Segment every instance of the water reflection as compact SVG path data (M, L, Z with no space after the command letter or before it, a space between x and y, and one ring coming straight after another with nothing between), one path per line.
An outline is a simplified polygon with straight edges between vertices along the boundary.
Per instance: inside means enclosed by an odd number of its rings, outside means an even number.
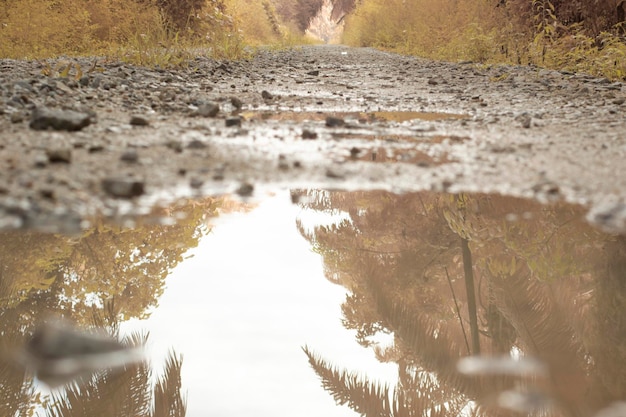
M105 328L116 339L120 321L135 317L146 317L156 307L169 271L183 260L183 255L188 249L197 245L199 238L208 231L206 220L215 213L219 201L209 199L198 202L185 202L154 212L154 216L177 218L176 224L163 225L150 222L133 229L98 222L79 236L70 237L46 233L12 231L2 233L0 240L0 331L2 335L0 354L0 416L32 415L35 410L44 410L50 416L85 415L111 416L116 415L153 415L144 411L153 409L154 404L165 404L176 415L184 415L184 409L179 384L181 360L173 351L166 364L166 372L153 389L150 378L151 368L147 362L125 363L120 373L108 368L91 374L105 365L119 367L123 365L109 357L105 363L101 358L79 358L75 353L66 357L61 368L57 368L58 362L45 360L59 356L32 346L41 338L41 330L36 332L36 324L45 322L51 317L61 318L79 328ZM48 400L42 396L29 372L14 360L20 351L27 353L25 366L34 367L42 380L57 386L60 371L64 371L62 384L67 384L67 389L55 392ZM147 335L135 333L122 340L124 346L139 347L146 341ZM80 332L67 330L57 345L68 347L71 337L80 338Z
M554 416L606 416L623 414L626 394L626 237L603 234L583 221L584 209L564 204L545 206L526 200L485 195L447 195L428 192L398 195L382 192L338 192L297 189L245 216L234 217L210 234L207 222L224 203L210 199L176 205L157 213L176 222L146 223L133 229L98 223L78 237L6 231L0 240L0 415L96 416L209 415L332 415L320 403L331 398L363 416L549 415ZM28 373L7 359L30 339L37 323L54 314L82 329L103 328L125 348L143 346L148 340L176 348L162 357L78 378L51 396L42 396ZM351 342L394 370L393 379L381 380L370 362L346 362L358 354L336 355L334 349L344 349ZM338 320L330 305L341 301L341 329L330 335L325 319ZM292 200L302 209L294 228L295 211ZM120 333L131 322L140 331ZM318 377L329 396L318 389ZM349 411L334 408L335 416ZM320 282L339 292L316 286ZM165 277L172 280L165 292Z
M345 327L356 331L358 343L373 347L381 361L397 363L400 377L395 387L387 387L328 362L311 347L305 349L313 368L335 399L363 415L456 415L470 407L480 415L506 415L507 410L573 416L590 416L626 396L626 279L626 238L602 234L583 221L583 209L562 204L547 206L524 200L485 195L453 196L428 193L398 195L376 192L351 193L303 191L310 209L347 212L351 216L339 224L300 231L324 258L326 278L351 290L342 308ZM509 372L504 372L501 360L483 363L481 372L457 372L458 359L475 354L510 357ZM526 357L546 365L548 374L520 372L528 362L517 359ZM393 344L384 346L374 342L378 333L393 334Z

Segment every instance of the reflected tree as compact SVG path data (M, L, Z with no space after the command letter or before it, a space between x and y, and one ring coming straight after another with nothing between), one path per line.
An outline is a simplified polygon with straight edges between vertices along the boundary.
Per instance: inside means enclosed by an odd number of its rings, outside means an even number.
M299 230L323 258L326 277L351 291L342 307L345 327L356 330L359 343L374 348L380 360L397 362L401 380L414 375L429 375L440 389L456 395L455 399L467 405L477 401L484 406L474 411L486 415L506 415L506 411L493 405L498 394L519 387L534 390L555 400L560 406L551 413L575 416L586 415L623 396L624 369L614 364L624 363L624 352L610 347L624 344L626 336L621 330L624 290L620 285L625 267L620 263L625 241L598 232L583 221L583 209L562 204L543 206L531 201L487 195L447 195L428 193L397 195L381 192L342 193L314 191L295 191L303 207L332 214L343 213L334 224L309 230L299 222ZM459 358L479 351L485 355L527 355L539 358L550 366L550 380L529 380L515 376L471 377L459 374L455 366ZM323 381L343 374L307 350L309 358ZM372 337L378 332L394 334L393 346L382 347L375 344Z
M158 303L167 274L183 259L186 251L197 245L199 238L209 231L208 219L216 214L221 202L213 199L182 202L155 212L145 221L133 229L94 221L94 226L78 236L66 236L25 231L3 232L0 242L0 332L2 336L0 350L0 416L29 416L40 399L34 395L31 378L21 369L13 366L12 352L24 345L35 324L52 315L64 318L84 326L92 325L93 312L115 300L115 317L119 320L135 317L144 318ZM140 367L120 375L105 374L92 382L92 388L101 386L122 387L140 383L142 371ZM153 395L164 401L175 388L175 376L180 366L179 358L174 355L169 359L167 384L158 385ZM99 388L89 394L98 399L105 390ZM172 400L172 408L180 410L182 402Z
M307 356L312 367L321 379L324 389L330 392L338 404L347 405L356 412L365 416L397 416L440 416L459 415L463 405L456 393L446 391L439 386L436 380L423 373L406 374L399 384L393 387L371 381L355 373L338 369L305 347L304 351Z
M182 357L171 350L166 360L164 374L153 384L151 364L146 361L126 366L122 369L105 369L87 377L82 377L67 386L61 391L54 393L45 406L47 417L87 416L120 417L155 417L159 416L182 417L186 412L186 402L181 393L181 377ZM98 328L106 328L112 337L119 338L119 321L112 303L107 303L107 315L102 315L100 311L94 309L94 325ZM145 346L148 340L148 334L136 332L122 338L122 343L130 347L138 347Z

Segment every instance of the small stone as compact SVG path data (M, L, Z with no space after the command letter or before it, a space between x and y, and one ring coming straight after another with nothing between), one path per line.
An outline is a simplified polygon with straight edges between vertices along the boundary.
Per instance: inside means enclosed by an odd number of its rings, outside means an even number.
M242 123L242 121L241 117L236 116L234 117L229 117L225 119L225 126L228 127L240 127Z
M243 106L243 103L239 98L235 97L231 97L230 100L232 106L237 110L241 110Z
M92 154L94 153L98 153L104 151L105 149L103 145L95 144L90 146L87 149L88 153Z
M319 70L311 70L313 71L309 71L308 70L307 75L315 76L319 76L320 72Z
M179 140L171 140L167 142L166 145L168 148L173 150L177 153L181 153L183 149L183 146L181 141Z
M611 102L614 104L617 105L622 105L626 100L626 99L622 98L617 98Z
M204 182L203 180L196 178L192 178L189 183L190 187L194 189L198 189L203 186Z
M429 79L428 79L427 83L430 85L438 85L439 83L439 81L435 79L431 78Z
M44 107L36 107L32 114L30 123L30 127L35 130L45 130L49 129L71 131L77 131L82 129L90 124L92 120L91 116L89 114L70 110L61 110Z
M239 196L246 197L247 197L251 196L254 190L254 186L252 184L248 183L242 183L236 192Z
M350 150L350 155L352 159L356 159L361 152L361 150L360 149L356 147L352 147Z
M149 121L146 117L138 115L132 115L130 121L129 120L130 125L135 126L147 126L151 123Z
M195 139L191 141L190 141L188 145L187 146L188 149L203 149L207 148L207 144L205 142Z
M266 90L263 90L261 93L262 98L265 100L272 100L274 98L273 94L272 94Z
M334 179L341 179L345 177L345 175L342 171L335 167L329 167L326 172L326 177Z
M337 117L332 116L328 116L326 119L325 123L327 127L340 127L345 125L345 123L344 119Z
M18 111L13 113L12 113L10 117L10 121L15 124L20 123L24 121L24 115L22 112Z
M46 149L46 155L50 163L71 163L71 149L61 148L55 149Z
M144 182L135 180L106 178L108 179L103 179L101 184L104 191L111 196L118 198L132 198L144 194L145 190Z
M530 128L532 123L532 118L530 114L526 113L522 113L514 119L519 122L520 122L523 128Z
M312 131L307 129L303 129L302 134L302 139L307 140L313 140L318 138L318 134L314 131Z
M125 151L121 156L119 160L130 163L137 163L139 158L138 153L135 149Z
M196 113L198 116L205 117L215 117L219 113L220 109L219 105L215 103L209 102L204 102L199 105L197 111L196 109Z
M53 200L55 199L55 195L54 190L45 188L47 189L41 189L39 192L39 193L44 199Z
M49 159L48 159L47 155L41 154L37 154L34 158L34 166L37 168L42 168L46 167L49 163Z

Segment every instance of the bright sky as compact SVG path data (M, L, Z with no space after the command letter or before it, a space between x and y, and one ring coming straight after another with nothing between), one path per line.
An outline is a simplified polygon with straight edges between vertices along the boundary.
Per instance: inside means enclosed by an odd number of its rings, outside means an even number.
M261 417L352 416L357 415L346 407L336 407L331 395L325 392L301 348L304 344L324 358L341 367L367 374L371 378L387 382L397 382L397 371L394 365L379 364L370 350L361 348L356 342L353 334L342 327L340 307L346 293L344 288L332 284L323 277L322 258L311 251L310 245L297 231L295 221L298 216L313 217L290 202L289 192L285 191L269 198L249 214L232 214L220 218L210 234L201 240L199 246L188 253L194 255L179 265L167 279L167 288L160 301L160 306L146 322L126 324L126 328L137 325L150 331L154 363L161 363L170 346L183 355L183 386L188 398L188 416Z

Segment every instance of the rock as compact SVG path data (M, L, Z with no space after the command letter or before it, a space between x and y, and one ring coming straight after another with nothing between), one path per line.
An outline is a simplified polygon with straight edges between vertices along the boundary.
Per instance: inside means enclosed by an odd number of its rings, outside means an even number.
M46 149L46 155L50 163L71 163L71 149L63 148L54 148L52 149Z
M202 187L204 183L204 181L200 179L196 178L191 178L189 183L190 187L194 189L198 189Z
M69 110L65 110L53 109L45 107L36 107L31 116L30 127L35 130L45 130L49 129L71 131L78 131L89 125L92 119L90 115L86 113Z
M130 121L129 120L130 125L135 126L147 126L151 123L149 121L146 117L138 115L132 115Z
M345 178L345 173L338 167L329 167L326 171L326 177L333 179L341 179Z
M338 117L332 116L328 116L326 119L325 123L327 127L340 127L345 125L345 123L344 119Z
M313 71L309 71L305 74L309 75L314 76L319 76L320 72L319 70L311 70Z
M188 149L203 149L207 148L207 144L204 142L200 140L195 139L191 141L190 141L188 145L187 146Z
M239 98L235 97L231 97L230 100L232 106L237 110L241 110L243 106L243 103Z
M314 131L312 131L307 129L303 129L302 134L302 139L309 140L313 140L318 138L318 134Z
M20 123L24 121L24 115L21 111L17 111L17 112L12 113L10 117L10 121L15 124Z
M274 98L273 94L272 94L266 90L263 90L261 93L262 98L265 100L272 100Z
M131 163L137 163L139 158L137 150L133 149L131 149L126 151L121 155L120 160L126 162Z
M144 182L135 180L108 178L103 180L102 181L101 186L106 193L117 198L124 198L128 199L142 195L145 191L145 187Z
M521 114L515 118L515 120L521 123L522 127L527 129L531 127L532 122L532 118L530 114L526 113Z
M242 121L241 117L237 116L233 116L235 117L229 117L225 119L225 126L228 127L240 127L242 123Z
M177 153L181 153L183 149L183 145L181 141L180 140L172 139L167 142L166 145L168 148L173 150Z
M220 109L219 105L215 103L209 102L202 102L198 107L198 108L195 113L199 116L204 117L215 117L219 113Z
M235 191L238 195L243 197L247 197L251 196L254 190L254 186L252 184L248 183L244 183L240 185L240 187Z

